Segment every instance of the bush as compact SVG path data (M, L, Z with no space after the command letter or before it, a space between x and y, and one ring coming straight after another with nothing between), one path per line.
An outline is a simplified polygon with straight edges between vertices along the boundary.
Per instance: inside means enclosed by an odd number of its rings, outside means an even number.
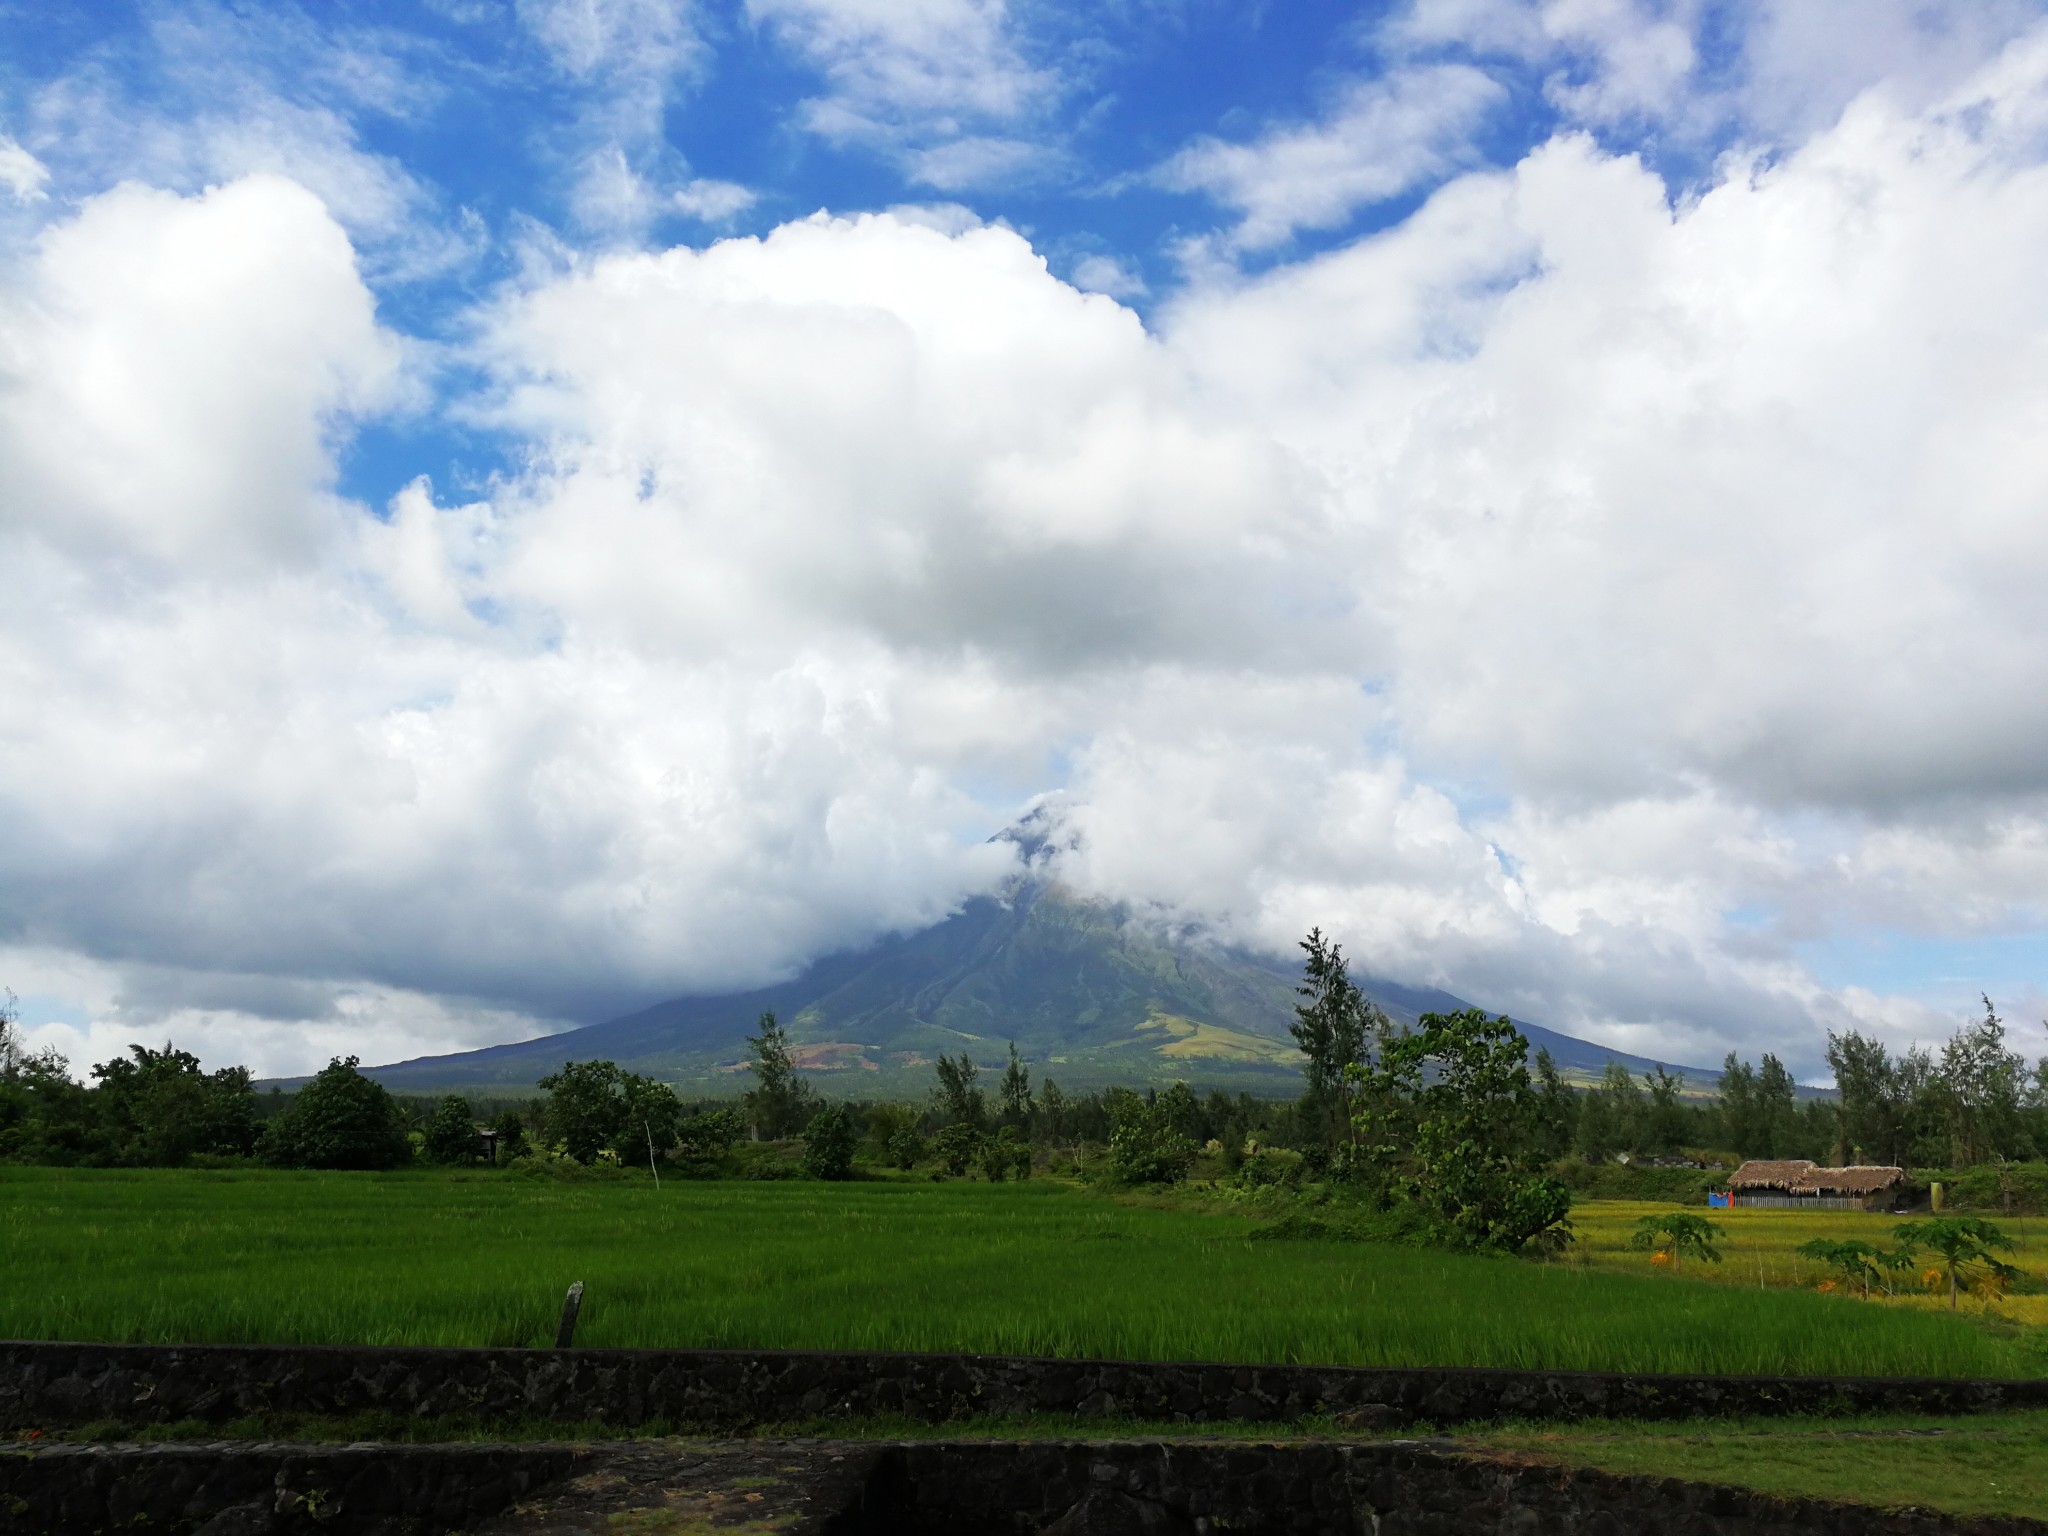
M681 1120L676 1131L676 1158L686 1164L708 1169L724 1160L746 1133L746 1118L738 1109L721 1109L697 1113Z
M942 1128L934 1139L934 1147L946 1172L953 1177L964 1177L977 1157L982 1139L981 1133L970 1123L958 1122Z
M890 1165L901 1171L911 1171L927 1152L926 1143L913 1126L905 1126L894 1133L888 1140L886 1152Z
M356 1071L359 1057L335 1058L302 1089L290 1105L267 1124L263 1135L262 1154L277 1166L337 1170L375 1170L399 1167L413 1160L403 1116L386 1088Z
M803 1167L807 1177L824 1180L844 1180L851 1177L853 1153L858 1137L851 1110L845 1104L834 1104L818 1112L811 1120L803 1133L805 1148Z
M990 1182L1002 1182L1013 1174L1020 1179L1029 1178L1031 1150L1014 1126L1004 1125L992 1136L984 1138L981 1144L979 1156L983 1172Z
M1588 1198L1627 1200L1705 1206L1707 1191L1727 1178L1724 1170L1660 1167L1613 1163L1589 1164L1579 1157L1559 1161L1551 1167L1553 1175L1576 1194Z
M1176 1183L1184 1178L1197 1153L1194 1142L1179 1130L1173 1113L1174 1103L1164 1095L1151 1104L1128 1091L1115 1097L1110 1110L1115 1119L1109 1147L1112 1173L1124 1183Z
M427 1161L444 1165L467 1165L475 1162L479 1155L479 1144L471 1104L460 1095L447 1095L428 1122L423 1135L423 1150Z
M2048 1213L2048 1162L2008 1163L2002 1171L1997 1164L1978 1165L1962 1173L1945 1188L1945 1204L1960 1210L1993 1214L2036 1215Z
M891 1161L890 1144L905 1130L915 1131L918 1115L910 1106L898 1103L882 1102L868 1107L865 1112L868 1140L876 1157L883 1162Z
M1234 1176L1237 1186L1248 1189L1297 1187L1301 1181L1304 1170L1304 1159L1301 1153L1289 1149L1262 1147L1243 1156Z
M502 1161L508 1161L524 1154L527 1148L524 1120L516 1111L507 1110L499 1114L492 1122L492 1128L497 1137L498 1158Z

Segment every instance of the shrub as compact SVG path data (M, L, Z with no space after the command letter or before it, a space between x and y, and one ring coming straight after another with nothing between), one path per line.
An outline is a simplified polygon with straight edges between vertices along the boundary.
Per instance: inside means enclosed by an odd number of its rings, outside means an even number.
M1958 1209L1999 1214L2026 1215L2048 1214L2048 1163L2011 1163L2003 1165L1985 1164L1968 1169L1949 1183L1946 1202Z
M452 1094L445 1097L426 1126L423 1137L423 1150L428 1161L444 1165L466 1165L476 1161L479 1154L479 1143L472 1108L466 1098Z
M1126 1183L1176 1183L1185 1177L1197 1151L1194 1142L1176 1127L1171 1102L1163 1095L1151 1104L1129 1092L1117 1095L1110 1106L1114 1121L1109 1150L1113 1176Z
M941 1129L934 1139L934 1147L946 1172L955 1178L965 1176L978 1154L982 1138L980 1133L971 1123L957 1122Z
M498 1155L501 1161L513 1159L523 1155L527 1149L524 1121L517 1111L507 1110L499 1114L492 1122L492 1128L497 1136Z
M982 1139L979 1156L982 1169L990 1182L1002 1182L1013 1174L1020 1179L1029 1177L1031 1149L1013 1125L1004 1125L993 1135Z
M917 1112L909 1106L899 1103L885 1102L872 1105L866 1111L867 1138L876 1156L885 1162L891 1159L890 1147L895 1138L905 1130L914 1130L918 1119Z
M710 1165L723 1160L746 1133L746 1118L739 1110L721 1109L692 1115L679 1122L676 1135L676 1156L686 1163Z
M802 1168L808 1177L824 1180L844 1180L851 1177L853 1153L858 1137L851 1110L845 1104L834 1104L818 1112L810 1121L803 1133L805 1148Z
M1261 1147L1243 1156L1235 1175L1237 1186L1248 1189L1294 1187L1300 1183L1304 1168L1304 1159L1301 1153L1290 1149Z
M1551 1168L1552 1175L1576 1194L1588 1198L1665 1202L1680 1205L1705 1206L1708 1191L1726 1179L1726 1171L1609 1163L1592 1164L1576 1157L1555 1162Z
M913 1126L906 1125L894 1133L887 1143L886 1152L889 1163L900 1171L911 1171L927 1152L926 1143Z

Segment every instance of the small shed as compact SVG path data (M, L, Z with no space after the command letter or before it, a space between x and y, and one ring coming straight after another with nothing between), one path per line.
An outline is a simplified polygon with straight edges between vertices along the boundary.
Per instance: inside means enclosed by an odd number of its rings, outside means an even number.
M1815 1209L1870 1209L1882 1203L1883 1198L1906 1181L1906 1171L1896 1166L1860 1165L1827 1168L1806 1160L1752 1160L1740 1166L1727 1181L1732 1204L1747 1207L1773 1207Z

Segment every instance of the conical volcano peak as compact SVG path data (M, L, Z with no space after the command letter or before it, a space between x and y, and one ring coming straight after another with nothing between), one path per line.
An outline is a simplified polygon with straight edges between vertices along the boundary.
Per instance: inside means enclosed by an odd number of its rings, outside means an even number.
M1155 923L1121 903L1074 891L1057 877L1061 829L1057 817L1032 812L1001 835L1024 851L1025 865L1001 894L977 897L934 927L819 960L794 980L742 993L678 998L619 1019L550 1037L375 1069L378 1079L404 1090L525 1089L566 1060L604 1059L703 1091L733 1093L746 1085L747 1038L763 1012L774 1011L789 1032L797 1062L829 1089L860 1097L922 1096L937 1055L965 1053L986 1066L1000 1065L1012 1040L1037 1071L1072 1087L1185 1080L1290 1096L1299 1090L1300 1054L1291 1035L1298 968L1289 957L1247 952L1177 926ZM1399 1023L1468 1005L1448 993L1359 977L1360 985ZM1576 1075L1596 1075L1610 1058L1642 1071L1650 1063L1526 1024L1523 1031Z
M1080 849L1079 832L1064 821L1059 805L1050 797L1041 797L1013 823L988 838L989 843L1009 843L1018 850L1023 873L1028 877L1049 879L1061 855Z

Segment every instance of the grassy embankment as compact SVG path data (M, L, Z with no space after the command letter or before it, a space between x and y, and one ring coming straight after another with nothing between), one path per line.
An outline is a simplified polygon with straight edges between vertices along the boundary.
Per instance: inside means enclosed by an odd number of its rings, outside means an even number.
M0 1337L153 1340L541 1345L549 1340L567 1281L588 1283L579 1344L991 1351L1076 1356L1669 1371L1972 1375L2048 1375L2030 1332L1989 1330L1973 1317L1857 1304L1797 1290L1683 1283L1629 1255L1631 1274L1593 1261L1547 1265L1351 1243L1246 1241L1264 1214L1138 1207L1066 1185L718 1183L542 1183L487 1173L369 1175L0 1169Z
M2032 1412L1949 1418L1718 1421L1663 1424L1606 1423L1489 1427L1462 1432L1456 1438L1473 1449L1529 1460L1590 1466L1613 1472L1738 1485L1778 1494L1839 1499L1883 1507L1918 1506L1964 1515L2048 1516L2048 1413Z

